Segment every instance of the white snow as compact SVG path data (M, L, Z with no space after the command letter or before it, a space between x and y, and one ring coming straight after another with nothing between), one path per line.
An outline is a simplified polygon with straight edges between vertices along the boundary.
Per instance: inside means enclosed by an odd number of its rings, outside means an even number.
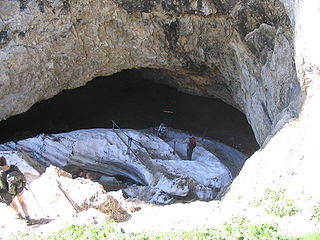
M15 143L15 150L22 150L41 163L46 162L46 165L52 164L59 167L63 167L69 164L77 165L89 171L102 173L108 177L120 175L127 177L145 186L133 185L124 190L129 196L138 198L142 195L149 197L144 201L165 201L156 203L166 203L176 196L194 199L205 200L213 199L230 185L232 181L231 171L218 158L223 156L224 160L235 162L244 161L246 157L235 149L213 140L203 139L197 136L197 144L192 156L192 160L186 160L188 133L167 127L167 134L164 141L153 134L153 129L138 130L127 129L123 130L101 129L93 129L79 130L66 133L47 135L42 134L36 137L19 141ZM13 143L0 145L0 149L12 148ZM215 153L215 149L220 153L219 157ZM148 195L142 191L149 191ZM132 150L127 149L129 144ZM131 144L128 137L132 138ZM151 191L155 195L150 195Z

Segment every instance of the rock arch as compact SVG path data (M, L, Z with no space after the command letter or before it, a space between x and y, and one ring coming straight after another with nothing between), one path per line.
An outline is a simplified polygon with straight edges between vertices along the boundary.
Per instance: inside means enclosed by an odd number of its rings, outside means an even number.
M0 21L1 40L0 44L1 54L0 72L2 81L0 94L1 104L0 119L5 119L11 116L28 110L35 102L52 97L63 89L74 88L85 84L96 76L110 75L124 69L141 68L161 69L162 74L156 75L158 79L189 93L210 97L217 97L244 112L254 131L257 140L260 145L282 125L281 119L287 120L298 115L300 87L296 72L294 57L294 19L287 3L277 0L262 3L255 0L245 2L227 1L185 1L179 4L172 1L132 1L128 0L106 1L83 1L75 3L53 0L40 5L37 1L2 1L3 17Z

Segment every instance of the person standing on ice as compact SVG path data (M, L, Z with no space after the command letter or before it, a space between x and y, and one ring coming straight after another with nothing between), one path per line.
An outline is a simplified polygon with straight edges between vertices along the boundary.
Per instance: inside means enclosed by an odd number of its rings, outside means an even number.
M161 123L158 129L157 133L158 137L164 140L166 136L166 125L165 123Z
M191 160L193 151L196 146L196 138L190 134L188 143L187 144L187 160Z

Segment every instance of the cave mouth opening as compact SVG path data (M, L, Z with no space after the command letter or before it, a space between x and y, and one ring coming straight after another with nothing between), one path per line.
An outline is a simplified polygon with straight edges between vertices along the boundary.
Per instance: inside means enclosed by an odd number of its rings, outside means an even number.
M79 129L102 128L112 128L112 119L122 128L141 129L155 127L164 121L170 127L191 132L199 136L206 137L218 140L241 151L249 156L260 148L254 136L252 129L243 113L217 98L210 98L191 95L181 92L174 88L167 85L158 83L149 79L148 74L144 75L144 69L130 69L105 77L98 77L89 82L84 86L70 90L65 90L50 99L39 102L34 105L26 112L0 122L0 143L28 138L43 133L49 134L67 132Z
M89 82L85 86L70 90L64 90L54 97L40 102L32 106L29 111L0 122L0 143L30 138L42 133L50 134L68 132L80 129L105 128L112 128L112 119L123 129L143 129L156 127L162 122L175 129L184 130L199 136L217 140L239 150L249 157L260 147L255 139L252 129L243 113L220 100L216 98L210 98L191 95L178 91L177 89L150 79L150 75L144 73L144 69L130 69L105 77L98 77ZM152 69L153 73L157 71Z

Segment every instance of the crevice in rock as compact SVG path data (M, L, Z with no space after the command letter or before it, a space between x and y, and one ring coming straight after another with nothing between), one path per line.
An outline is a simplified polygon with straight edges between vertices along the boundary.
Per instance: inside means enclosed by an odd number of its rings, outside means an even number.
M132 184L147 186L147 183L142 174L138 171L124 164L108 162L103 161L99 162L100 161L95 161L95 165L91 164L85 164L87 165L80 164L76 162L69 163L63 167L64 170L72 174L73 176L78 175L80 171L84 171L84 173L88 172L92 173L95 179L100 179L101 176L113 176L116 180L120 182L124 182L131 185ZM103 172L100 171L103 169ZM84 177L86 176L81 176Z

